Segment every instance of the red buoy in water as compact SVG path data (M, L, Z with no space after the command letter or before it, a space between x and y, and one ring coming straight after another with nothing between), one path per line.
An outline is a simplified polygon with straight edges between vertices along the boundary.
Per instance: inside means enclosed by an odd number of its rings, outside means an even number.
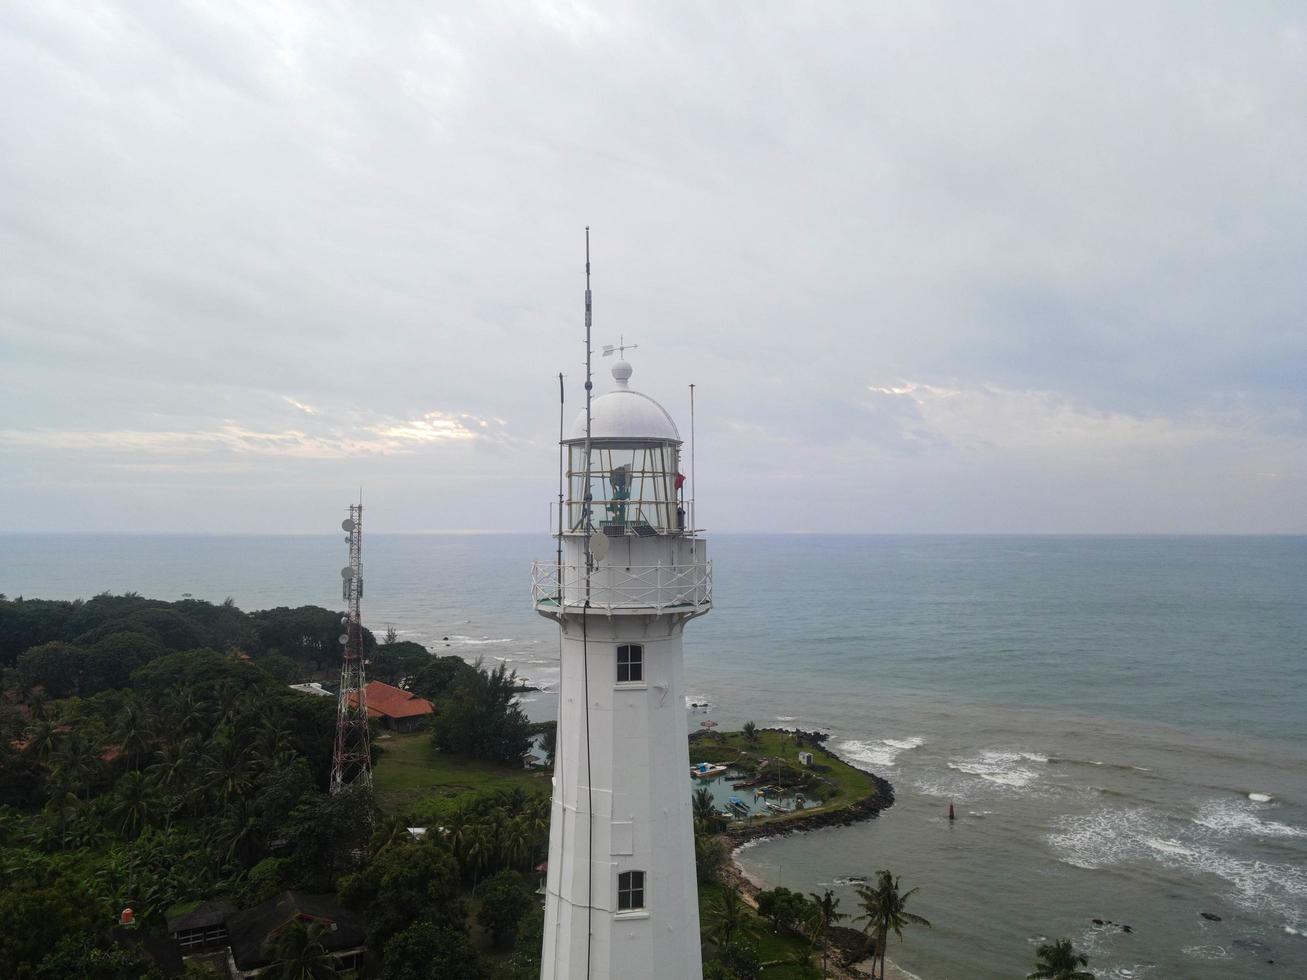
M954 804L950 801L948 812L948 819L951 821L955 820Z

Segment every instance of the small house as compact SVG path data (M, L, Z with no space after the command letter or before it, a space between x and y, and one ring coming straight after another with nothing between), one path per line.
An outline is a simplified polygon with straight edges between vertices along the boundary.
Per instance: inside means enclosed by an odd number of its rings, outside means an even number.
M381 726L399 732L410 732L425 727L434 711L430 701L391 685L378 681L370 681L365 686L366 705L369 718L376 719ZM350 695L351 705L356 697Z

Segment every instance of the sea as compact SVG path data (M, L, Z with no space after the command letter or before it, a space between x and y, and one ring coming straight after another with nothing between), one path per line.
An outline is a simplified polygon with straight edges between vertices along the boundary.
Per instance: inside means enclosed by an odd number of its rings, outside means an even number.
M810 892L833 888L844 912L857 913L854 883L889 868L913 889L909 907L932 922L891 941L890 960L923 980L1019 978L1034 969L1036 946L1050 938L1071 937L1100 980L1307 977L1307 537L1089 537L725 535L710 537L715 609L687 626L685 652L692 729L707 721L822 730L834 752L892 782L897 802L872 822L749 844L738 859L756 880ZM364 622L443 652L509 665L542 690L525 696L525 708L537 719L555 715L559 672L557 631L529 603L529 562L553 557L553 541L545 535L369 535L364 541ZM162 536L65 534L0 536L0 593L69 599L125 590L162 598L233 599L244 610L309 603L338 607L344 536Z

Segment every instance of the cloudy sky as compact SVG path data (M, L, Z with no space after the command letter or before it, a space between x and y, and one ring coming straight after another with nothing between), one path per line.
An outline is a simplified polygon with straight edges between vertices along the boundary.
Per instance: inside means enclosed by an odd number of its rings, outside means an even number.
M373 530L545 529L556 476L557 372L567 375L568 415L581 403L583 226L593 226L596 342L635 341L633 385L662 400L688 431L688 384L696 384L699 516L710 529L1027 532L1307 532L1307 13L1301 4L627 3L32 2L0 8L0 530L330 531L362 484Z

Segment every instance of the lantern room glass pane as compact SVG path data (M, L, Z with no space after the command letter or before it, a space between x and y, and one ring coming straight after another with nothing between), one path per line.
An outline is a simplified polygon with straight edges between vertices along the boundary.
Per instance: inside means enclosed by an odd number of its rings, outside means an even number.
M585 450L583 444L570 447L568 475L569 497L569 528L573 531L598 530L614 535L649 533L668 533L682 528L683 519L678 512L680 495L677 486L679 454L675 446L662 444L649 446L592 446L590 468L591 513L587 523L585 512Z

